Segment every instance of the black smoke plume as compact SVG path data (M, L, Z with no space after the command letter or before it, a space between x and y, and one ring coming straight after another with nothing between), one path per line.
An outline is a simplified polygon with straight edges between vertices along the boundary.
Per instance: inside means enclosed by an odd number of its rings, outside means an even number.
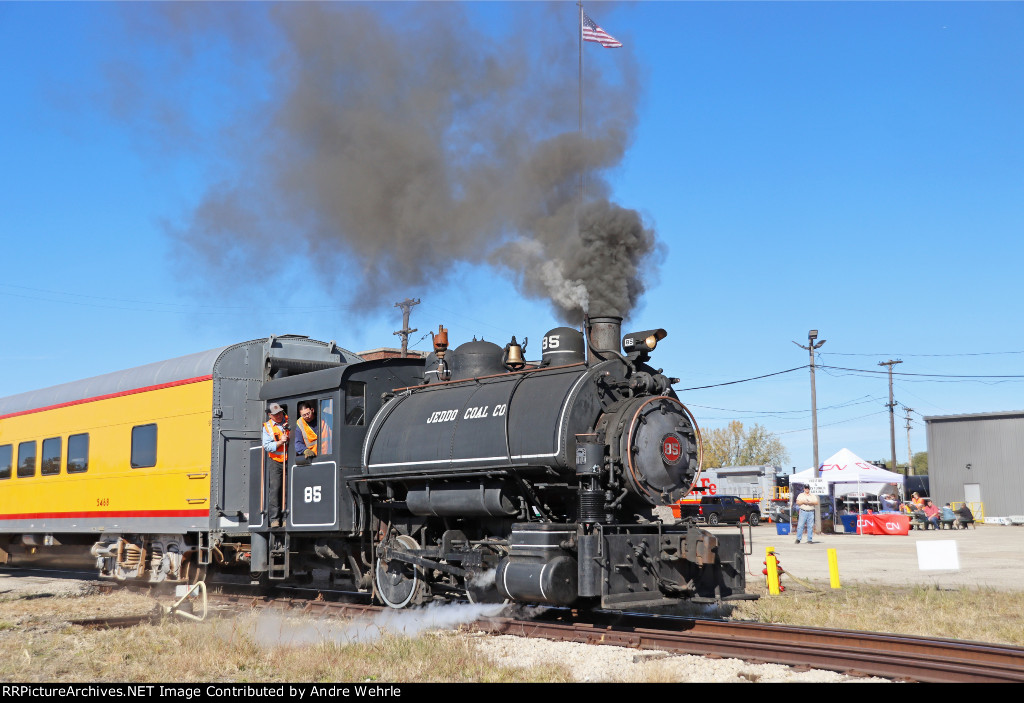
M185 60L198 51L196 36L205 33L226 44L240 67L259 63L267 73L260 98L233 112L223 136L223 179L203 194L198 205L171 229L190 263L222 274L225 268L278 276L280 260L298 251L354 305L390 305L394 296L429 287L457 262L493 265L511 277L526 295L549 299L562 319L577 321L582 311L628 316L643 291L644 261L658 243L638 213L610 203L605 174L622 160L635 125L639 71L628 48L608 50L587 44L585 136L577 133L577 9L570 4L489 6L508 24L488 34L470 24L466 7L443 3L358 5L342 3L272 5L260 24L252 19L251 7L171 3L168 7L146 8L145 24L125 8L134 25L170 43Z

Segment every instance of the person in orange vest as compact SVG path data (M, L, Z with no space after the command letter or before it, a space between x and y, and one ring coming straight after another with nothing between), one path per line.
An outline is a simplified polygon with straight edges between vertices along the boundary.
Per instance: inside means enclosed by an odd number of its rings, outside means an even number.
M287 428L287 417L283 407L277 403L271 403L266 410L270 419L263 425L262 434L262 444L265 451L270 460L268 464L269 481L267 501L268 514L272 527L281 526L283 519L281 500L284 464L287 458L287 447L289 436L289 432Z
M316 426L314 403L300 402L298 405L300 417L296 424L297 430L295 440L295 451L296 457L302 456L308 458L316 457L318 450L318 433L312 428Z

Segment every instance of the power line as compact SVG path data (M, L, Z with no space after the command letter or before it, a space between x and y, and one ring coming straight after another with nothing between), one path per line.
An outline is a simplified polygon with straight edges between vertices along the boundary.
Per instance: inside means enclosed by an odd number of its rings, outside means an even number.
M755 410L724 408L691 403L687 403L688 407L693 407L726 412L747 413L752 413L756 415L773 416L788 414L805 414L810 412L806 409L794 410ZM821 411L844 408L877 401L880 398L876 396L864 395L844 402L820 408Z
M933 354L902 354L880 353L852 353L828 352L828 354L840 356L865 356L869 357L890 356L923 357L953 357L972 356L995 355L1024 354L1024 350L1019 351L1008 351L967 353Z
M818 427L825 427L838 425L869 417L871 417L888 412L883 410L882 410L864 415L821 425ZM788 430L776 434L781 435L812 430L812 428L808 427L794 430Z
M795 371L801 370L808 367L807 365L803 365L786 370L749 378L717 384L715 384L704 386L680 389L676 392L680 392L713 388L741 383L789 373Z
M892 372L892 376L909 377L944 378L959 379L1015 379L1019 378L1024 379L1024 375L1019 374L1015 375L977 375L955 374L929 374L896 372ZM878 371L861 369L857 369L827 365L822 365L818 368L838 370L871 375L888 374L888 371Z

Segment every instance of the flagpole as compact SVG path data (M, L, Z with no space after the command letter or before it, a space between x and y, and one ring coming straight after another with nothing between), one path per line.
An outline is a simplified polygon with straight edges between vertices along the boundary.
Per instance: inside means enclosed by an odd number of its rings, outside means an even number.
M579 48L578 104L578 118L579 148L583 150L583 92L582 83L583 67L582 50L583 42L582 38L583 20L583 13L582 0L577 1L579 9L578 42ZM581 210L583 205L584 191L584 172L581 158L580 164L579 185L579 210Z

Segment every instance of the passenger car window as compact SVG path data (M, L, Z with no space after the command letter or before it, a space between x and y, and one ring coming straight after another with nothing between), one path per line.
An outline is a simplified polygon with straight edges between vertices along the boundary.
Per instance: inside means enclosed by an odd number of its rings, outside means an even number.
M42 476L60 474L61 462L61 449L62 439L58 437L45 439L42 443L41 472Z
M35 475L36 461L36 441L19 443L17 476L20 478L27 477L32 477Z
M320 403L319 426L318 430L319 440L319 445L318 454L323 455L330 454L333 448L332 434L333 422L333 399L322 399Z
M6 445L0 446L0 480L4 479L8 479L11 477L13 453L13 445Z
M89 433L83 433L69 436L67 450L67 473L79 473L86 472L88 468L89 438Z
M133 427L132 432L131 457L131 468L137 468L152 467L156 465L157 442L157 424L150 424Z

